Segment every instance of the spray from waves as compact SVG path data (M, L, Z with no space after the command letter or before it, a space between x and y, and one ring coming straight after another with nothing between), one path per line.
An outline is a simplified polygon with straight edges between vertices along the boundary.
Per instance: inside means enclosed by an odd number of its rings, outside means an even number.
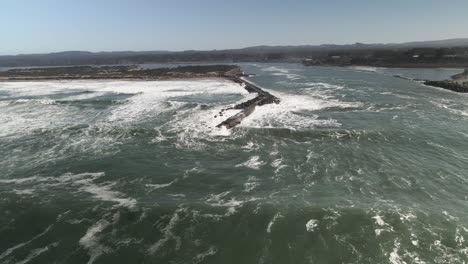
M204 95L213 96L225 94L232 94L247 95L247 91L239 88L237 84L228 81L218 80L199 80L195 81L174 81L136 82L131 82L126 86L113 88L113 91L126 92L140 92L137 95L129 99L130 102L113 110L107 119L110 121L124 121L122 122L134 121L148 113L152 113L156 114L162 111L166 111L167 101L180 106L186 104L185 102L178 102L172 98L187 96Z
M153 122L165 116L166 119L153 125L155 135L152 141L156 144L165 141L174 141L177 147L203 148L212 141L218 142L242 136L242 132L215 128L225 117L219 115L220 110L226 107L225 95L237 94L239 99L227 103L236 103L253 98L256 94L250 94L233 82L221 80L199 80L195 81L159 81L149 82L117 81L49 82L49 84L43 82L29 83L24 87L15 83L13 90L20 94L27 94L34 90L36 94L63 94L69 89L71 95L60 100L89 100L98 96L113 94L131 95L122 104L112 105L103 110L81 109L70 107L62 107L56 104L40 106L37 113L26 115L24 111L12 111L12 115L0 119L8 118L2 123L9 129L1 129L5 133L19 135L26 133L36 133L40 131L53 131L60 134L70 135L63 149L55 149L55 152L63 154L67 149L89 147L81 151L115 151L111 148L132 137L133 133L127 132L129 125L139 125L143 122ZM265 105L259 108L240 125L240 127L267 128L285 128L293 130L320 127L340 127L339 123L332 119L322 119L314 111L331 107L343 108L356 106L356 103L343 102L326 93L322 92L342 88L342 86L322 82L318 83L307 83L312 87L301 90L306 94L297 95L281 92L274 93L283 100L280 104ZM186 97L192 98L198 96L220 97L218 101L207 103L190 102L179 99ZM72 127L78 127L82 133L71 136L72 131L66 131ZM240 110L229 110L224 114L231 117ZM287 70L272 68L271 70L285 73Z
M130 95L124 102L101 111L84 110L71 107L61 107L50 101L45 101L53 105L45 105L38 109L37 113L29 114L22 110L11 111L11 115L1 117L3 126L7 128L1 130L5 135L20 134L71 127L80 127L80 122L88 124L82 137L74 136L72 140L81 145L81 143L100 139L102 135L97 137L93 131L110 132L119 127L126 127L130 124L135 124L147 120L151 121L163 114L172 118L154 128L160 133L154 139L155 143L176 137L175 138L179 147L204 145L199 141L208 140L223 141L228 136L233 136L231 131L223 128L216 130L215 126L225 117L219 115L219 111L226 106L225 97L230 94L235 94L239 96L237 102L248 100L255 96L242 89L237 84L223 80L198 80L196 81L154 81L146 82L124 81L87 81L6 83L5 88L16 95L36 95L65 94L69 90L70 96L65 96L60 100L88 100L111 93ZM325 83L308 83L311 89L304 89L306 95L295 95L287 93L275 92L283 101L277 105L267 105L260 107L242 123L240 127L286 128L291 129L311 128L319 126L329 126L336 127L341 125L333 119L324 120L311 112L330 107L350 107L356 104L339 101L320 91L323 90L341 89L342 86ZM191 103L178 98L197 96L220 97L219 101L210 103ZM275 67L271 67L264 70L286 74L290 70ZM230 116L236 114L240 110L228 110L225 114ZM112 137L101 139L102 143L111 142L116 139Z
M13 108L5 108L7 115L0 116L1 127L0 136L13 136L17 137L50 131L56 134L69 134L68 128L79 127L82 133L69 138L66 148L73 146L95 146L96 150L102 150L111 145L115 145L129 135L115 133L120 130L124 134L130 125L148 121L153 122L160 133L155 140L156 143L175 136L179 146L194 145L201 139L212 139L231 134L227 129L213 129L223 117L219 116L219 111L228 104L249 99L252 95L234 83L225 80L209 79L210 80L170 81L79 81L53 82L28 82L2 83L2 89L6 89L14 98L27 95L29 99L13 99L9 101L17 106ZM64 102L80 102L87 103L91 100L107 100L112 100L102 109L76 107L72 104L64 104ZM116 96L126 98L119 104L113 103ZM161 121L161 115L165 115L169 120ZM238 110L230 110L225 114L230 114ZM199 96L199 101L190 102ZM50 99L60 95L60 99ZM41 98L30 98L37 95ZM34 111L29 107L34 105ZM95 142L97 144L82 144ZM208 98L210 102L203 102Z
M19 109L13 108L15 109L8 108L4 109L4 115L0 115L0 124L1 122L0 136L6 137L7 136L17 136L31 134L38 130L63 127L70 123L69 115L75 113L75 111L68 111L65 109L61 109L56 105L47 103L40 107L33 107L26 105ZM78 111L76 114L79 115Z
M129 122L135 122L147 118L153 119L160 114L171 113L171 118L165 123L160 125L157 129L160 133L155 140L160 142L171 138L176 140L176 146L181 147L203 147L201 140L224 140L226 136L231 135L230 131L226 129L215 129L215 126L224 118L218 114L225 106L226 95L235 95L239 96L237 100L231 103L236 103L254 97L237 84L223 80L198 80L196 81L173 81L151 82L156 87L153 89L131 89L134 91L140 91L141 93L129 99L129 103L119 106L111 111L107 118L109 122L125 125ZM185 97L203 97L208 98L219 98L218 101L207 103L192 103L179 99ZM225 114L229 115L239 110L228 110ZM124 92L127 90L118 90Z
M282 99L280 104L271 104L260 107L241 123L240 127L253 127L260 128L264 127L269 128L286 128L294 130L298 129L320 127L320 126L333 127L339 127L340 125L336 120L330 119L319 119L319 115L313 114L313 112L321 109L334 107L343 108L355 107L361 105L357 103L345 102L320 95L320 98L314 91L313 96L309 94L296 95L279 92L275 92L274 95Z

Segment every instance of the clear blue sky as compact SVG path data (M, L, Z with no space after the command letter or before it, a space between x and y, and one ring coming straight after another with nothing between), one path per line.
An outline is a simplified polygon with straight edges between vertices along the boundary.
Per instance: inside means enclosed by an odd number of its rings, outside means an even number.
M0 0L0 54L37 53L71 50L104 51L141 50L178 50L197 49L202 50L236 48L258 45L292 45L334 43L339 44L360 42L369 43L383 43L468 37L468 0L281 0L266 1L262 0L158 0Z

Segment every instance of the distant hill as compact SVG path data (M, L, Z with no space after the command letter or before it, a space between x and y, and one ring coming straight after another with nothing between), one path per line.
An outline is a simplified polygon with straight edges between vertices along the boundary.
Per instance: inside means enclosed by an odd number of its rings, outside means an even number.
M403 43L373 44L367 44L359 43L344 45L325 44L321 45L281 46L257 46L238 49L203 51L197 51L193 50L173 52L169 51L142 51L138 52L132 51L107 52L68 51L45 54L24 54L9 56L0 56L0 67L31 66L52 66L75 65L100 65L153 63L216 62L299 62L306 58L318 58L330 56L345 56L354 58L378 56L385 51L401 54L412 49L441 49L435 53L444 55L459 54L463 55L465 51L456 48L468 48L468 38Z
M468 38L456 38L458 39L438 40L432 41L410 42L398 44L396 44L396 46L403 47L411 47L409 48L416 47L441 48L460 47L467 47L468 45Z

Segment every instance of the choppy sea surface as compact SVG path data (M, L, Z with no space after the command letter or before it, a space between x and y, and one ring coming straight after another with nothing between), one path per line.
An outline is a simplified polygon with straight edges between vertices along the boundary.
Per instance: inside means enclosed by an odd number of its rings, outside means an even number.
M0 263L330 263L468 263L468 96L393 77L407 71L308 67L291 64L242 64L243 71L257 75L248 78L281 99L281 104L261 106L238 127L230 131L214 127L228 116L218 116L219 109L254 97L238 85L224 80L170 81L88 81L0 82ZM441 78L452 74L450 70L412 70L409 77Z

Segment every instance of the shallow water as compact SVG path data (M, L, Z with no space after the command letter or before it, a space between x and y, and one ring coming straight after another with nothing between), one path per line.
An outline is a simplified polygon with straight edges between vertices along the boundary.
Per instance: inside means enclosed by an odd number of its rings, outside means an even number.
M250 79L281 99L281 104L261 106L238 127L230 131L214 127L228 116L218 117L219 109L254 97L237 84L221 80L144 82L111 81L0 82L0 218L0 263L462 263L468 261L468 184L468 96L392 77L388 74L353 69L309 67L291 64L242 64L243 71L258 74Z

